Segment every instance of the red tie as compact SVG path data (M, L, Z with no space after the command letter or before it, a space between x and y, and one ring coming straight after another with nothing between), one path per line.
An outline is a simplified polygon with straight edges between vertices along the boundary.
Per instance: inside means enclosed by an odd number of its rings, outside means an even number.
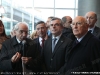
M42 42L41 46L43 49L44 43L45 40L44 39L41 40Z

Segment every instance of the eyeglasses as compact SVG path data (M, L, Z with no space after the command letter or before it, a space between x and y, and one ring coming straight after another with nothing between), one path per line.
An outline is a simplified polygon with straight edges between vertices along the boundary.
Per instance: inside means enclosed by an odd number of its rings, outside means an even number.
M70 25L74 26L75 25L80 26L85 23L79 22L75 22L77 23L73 23Z
M95 20L97 18L93 17L86 17L86 19L94 19Z

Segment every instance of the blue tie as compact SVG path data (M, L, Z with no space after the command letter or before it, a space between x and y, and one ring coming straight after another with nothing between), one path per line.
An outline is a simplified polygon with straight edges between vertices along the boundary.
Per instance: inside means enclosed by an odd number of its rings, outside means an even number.
M88 31L92 33L92 30L90 30Z
M53 54L54 50L56 44L56 40L58 39L54 38L52 41L52 52Z
M77 40L75 40L76 44L78 44L80 42Z

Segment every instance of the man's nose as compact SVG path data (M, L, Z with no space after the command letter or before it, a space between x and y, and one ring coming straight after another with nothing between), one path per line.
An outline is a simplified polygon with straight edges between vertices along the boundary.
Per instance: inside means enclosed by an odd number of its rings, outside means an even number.
M87 21L91 20L89 19L91 18L87 18Z
M27 33L25 32L23 32L23 36L27 36Z

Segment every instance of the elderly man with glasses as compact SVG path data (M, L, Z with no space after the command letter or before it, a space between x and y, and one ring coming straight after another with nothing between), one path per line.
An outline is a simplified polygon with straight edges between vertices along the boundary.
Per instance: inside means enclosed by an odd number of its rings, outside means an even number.
M98 39L89 32L88 31L89 24L87 24L87 22L85 18L81 16L77 16L73 21L71 26L73 31L74 36L75 34L76 39L73 44L73 46L71 50L69 52L68 56L66 58L67 62L66 60L65 75L81 74L85 74L83 73L88 74L90 74L92 72L99 72L100 70L100 43L99 39Z

